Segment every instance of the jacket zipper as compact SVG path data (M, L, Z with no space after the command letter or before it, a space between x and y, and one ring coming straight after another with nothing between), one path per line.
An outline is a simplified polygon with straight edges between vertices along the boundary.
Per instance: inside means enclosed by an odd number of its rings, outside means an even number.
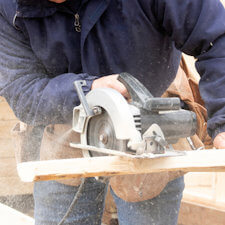
M78 13L77 13L74 15L75 17L74 25L76 32L81 32L81 28L80 17Z
M20 29L16 24L16 20L18 16L19 12L17 10L16 13L13 18L13 24L14 28L16 28L17 30L21 30Z

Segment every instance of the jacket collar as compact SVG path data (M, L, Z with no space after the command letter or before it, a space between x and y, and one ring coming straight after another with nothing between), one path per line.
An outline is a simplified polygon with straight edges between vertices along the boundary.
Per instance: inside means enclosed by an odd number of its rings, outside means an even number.
M54 3L47 0L17 0L17 10L16 17L33 18L37 18L49 16L54 14L60 8L58 8L60 4ZM81 52L83 52L86 40L89 33L94 26L106 10L108 7L111 0L82 0L84 4L85 3L88 2L87 6L82 17L82 22L81 43ZM84 57L83 53L81 56L82 58L82 62L83 68L86 68ZM70 1L74 1L76 0L72 0Z
M45 17L53 15L56 11L64 11L66 10L62 9L61 4L54 3L47 0L16 0L17 2L17 11L16 15L17 17L30 18L38 18ZM81 0L83 4L88 2L89 1L87 9L88 7L89 9L87 14L88 16L88 20L95 21L99 18L107 7L110 1L111 0ZM76 0L67 0L70 1L78 1Z
M69 11L64 9L66 8L61 4L59 4L52 2L51 2L48 0L17 0L17 15L18 17L31 18L37 18L49 16L55 13L57 11ZM90 0L81 0L83 4L89 1ZM78 0L66 0L72 2Z
M55 13L57 9L57 7L56 3L51 2L47 0L17 0L17 17L29 18L33 18L37 17L37 18L49 16Z

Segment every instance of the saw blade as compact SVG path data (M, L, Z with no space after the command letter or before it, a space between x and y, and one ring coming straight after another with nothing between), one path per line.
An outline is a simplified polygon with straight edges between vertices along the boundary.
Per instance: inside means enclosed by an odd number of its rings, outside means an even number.
M93 146L100 148L103 148L116 150L124 152L126 151L127 141L125 140L118 140L116 137L114 129L113 124L108 113L104 110L103 110L101 114L93 117L89 120L87 130L87 144ZM90 156L94 157L95 156L104 156L105 154L89 151L90 152Z

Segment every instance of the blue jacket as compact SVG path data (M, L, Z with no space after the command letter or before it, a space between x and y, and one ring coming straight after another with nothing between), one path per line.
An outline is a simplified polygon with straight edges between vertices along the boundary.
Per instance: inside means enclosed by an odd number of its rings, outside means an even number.
M46 0L17 0L0 0L0 95L5 97L19 119L31 125L44 125L58 123L66 123L71 120L73 107L80 103L73 86L74 81L80 79L87 79L87 86L83 91L88 92L94 79L101 76L123 72L129 72L139 79L150 91L154 96L160 96L174 79L180 61L181 51L197 58L196 67L202 78L200 84L200 91L208 110L209 119L208 123L209 133L214 136L225 129L225 11L219 0L86 0L79 10L81 21L81 33L77 33L74 28L74 14L60 5Z

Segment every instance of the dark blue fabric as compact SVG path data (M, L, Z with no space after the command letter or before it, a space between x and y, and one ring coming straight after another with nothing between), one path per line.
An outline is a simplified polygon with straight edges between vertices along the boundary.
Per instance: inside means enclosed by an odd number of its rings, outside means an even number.
M92 0L85 3L80 11L82 28L80 44L75 40L76 33L74 29L74 15L63 10L60 5L46 1L32 1L28 4L28 0L19 0L18 5L12 0L0 0L0 34L1 38L0 45L0 94L5 96L18 118L25 122L33 125L70 122L73 106L80 104L73 86L73 81L79 79L88 79L88 85L84 92L89 91L93 80L97 77L126 71L134 75L156 96L160 96L174 79L179 64L180 56L182 51L197 58L197 68L202 78L200 85L200 90L209 113L208 125L210 134L225 131L225 103L224 92L225 78L224 74L225 68L225 11L219 0L129 0ZM20 30L13 28L12 22L17 9L16 25ZM75 52L80 47L81 58L77 58Z
M34 186L34 193L35 209L34 211L35 225L56 225L62 220L75 196L78 189L78 187L74 186L70 186L59 183L55 181L45 181L41 182L36 182ZM104 202L105 196L108 186L98 181L94 178L87 178L81 192L81 195L74 206L71 210L63 225L100 225L104 207Z
M117 208L119 223L121 225L176 225L177 222L182 194L184 187L184 181L183 176L168 183L162 192L157 196L155 198L140 202L127 202L119 198L113 191L111 192L114 198ZM70 186L59 183L55 181L44 181L40 182L36 182L34 186L35 216L35 225L56 225L62 219L69 207L77 191L78 187ZM95 178L87 178L80 197L63 224L66 225L101 225L101 219L104 207L104 200L107 188L107 185L95 180Z

